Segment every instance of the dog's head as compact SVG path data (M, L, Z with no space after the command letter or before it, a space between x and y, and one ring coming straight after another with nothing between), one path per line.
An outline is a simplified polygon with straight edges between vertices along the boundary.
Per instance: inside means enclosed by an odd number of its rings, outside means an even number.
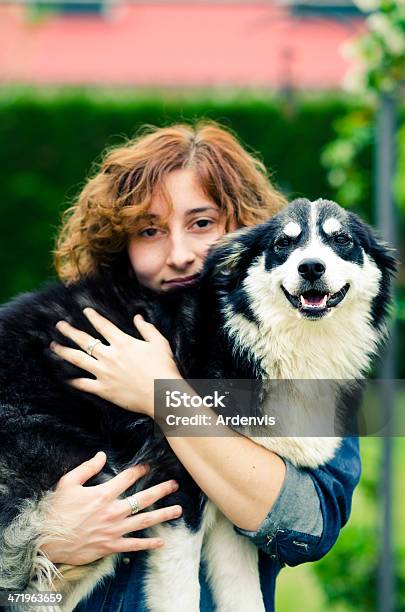
M390 279L397 266L391 250L378 237L375 232L356 215L343 209L334 202L320 199L314 202L304 199L298 199L264 224L227 235L212 251L207 260L206 273L234 313L242 314L261 323L266 319L265 311L278 320L292 317L315 321L334 316L335 311L354 306L367 310L374 325L378 325L386 313L390 295Z

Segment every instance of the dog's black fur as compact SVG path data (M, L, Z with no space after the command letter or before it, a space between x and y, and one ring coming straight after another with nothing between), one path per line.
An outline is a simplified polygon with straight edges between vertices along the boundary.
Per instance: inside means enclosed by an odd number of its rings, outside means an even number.
M162 505L181 504L184 509L183 517L191 528L198 525L201 493L175 456L163 436L154 435L154 424L150 418L123 410L93 395L79 392L66 384L66 380L81 376L92 377L58 357L48 347L52 340L77 348L75 344L57 331L54 325L60 320L65 320L94 337L102 339L81 311L86 307L92 307L128 334L141 338L133 323L133 316L138 313L154 324L169 341L182 375L188 378L253 378L257 369L246 356L233 357L220 324L220 314L215 297L216 292L235 290L235 304L244 300L238 296L236 271L212 276L217 260L228 253L226 246L208 259L205 274L200 286L174 290L159 294L141 287L130 267L127 255L123 253L110 269L67 286L57 282L40 291L21 295L0 308L0 483L12 486L7 494L0 497L0 525L7 525L17 514L22 501L27 498L37 499L46 491L54 487L61 476L100 450L107 453L107 462L101 473L88 481L88 485L99 484L127 467L141 462L150 464L151 470L137 486L146 487L174 477L180 484L180 491L163 500ZM254 236L263 234L264 226L257 226L244 241L259 248Z
M0 482L11 486L8 494L0 498L0 525L6 525L15 517L22 501L28 497L36 499L54 486L62 475L101 450L107 453L107 462L101 473L88 481L88 485L99 484L129 466L141 462L148 463L152 469L143 481L143 488L174 477L180 482L180 491L164 501L164 505L178 503L184 506L186 519L191 527L195 521L195 513L183 497L191 495L199 497L198 489L179 462L162 436L153 435L154 425L150 418L123 410L95 396L76 391L63 381L82 375L90 376L56 356L48 347L52 339L66 345L76 346L54 328L57 321L63 319L96 337L100 337L82 313L84 307L91 306L128 334L140 338L132 320L136 313L142 314L146 320L155 323L172 344L178 364L191 363L189 357L192 352L192 330L195 324L195 301L199 289L182 290L159 295L140 287L130 269L128 259L124 254L111 270L69 286L56 283L40 292L22 295L0 309L0 407L1 414L0 437Z

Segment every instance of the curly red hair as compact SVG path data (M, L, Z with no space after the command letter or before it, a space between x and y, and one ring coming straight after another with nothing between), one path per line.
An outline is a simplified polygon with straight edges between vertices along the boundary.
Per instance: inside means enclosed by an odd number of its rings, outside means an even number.
M216 203L225 216L225 227L227 232L232 218L239 227L250 226L264 221L281 209L286 203L283 195L271 185L265 165L244 149L233 134L212 121L200 121L196 125L178 124L163 128L147 127L135 138L108 151L94 176L88 180L74 205L64 213L54 255L56 269L61 279L70 282L111 264L116 256L126 248L128 236L139 228L150 205L153 194L159 189L165 197L164 181L167 174L177 169L190 168L195 172L204 193Z

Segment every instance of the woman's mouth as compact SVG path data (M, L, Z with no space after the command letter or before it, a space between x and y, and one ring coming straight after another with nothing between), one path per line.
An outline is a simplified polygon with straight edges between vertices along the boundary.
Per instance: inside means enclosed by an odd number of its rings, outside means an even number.
M175 277L175 278L163 281L163 284L167 287L173 287L191 285L196 283L199 279L200 274L194 274L194 275L182 277Z

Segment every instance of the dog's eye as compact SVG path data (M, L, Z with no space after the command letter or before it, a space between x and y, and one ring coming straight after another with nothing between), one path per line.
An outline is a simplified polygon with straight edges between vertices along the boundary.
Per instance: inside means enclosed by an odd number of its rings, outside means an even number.
M334 239L335 243L343 245L349 244L351 241L351 240L350 236L343 234L338 234L334 236Z
M277 248L285 248L291 245L291 241L292 242L290 238L286 236L279 238L275 241L274 246Z

